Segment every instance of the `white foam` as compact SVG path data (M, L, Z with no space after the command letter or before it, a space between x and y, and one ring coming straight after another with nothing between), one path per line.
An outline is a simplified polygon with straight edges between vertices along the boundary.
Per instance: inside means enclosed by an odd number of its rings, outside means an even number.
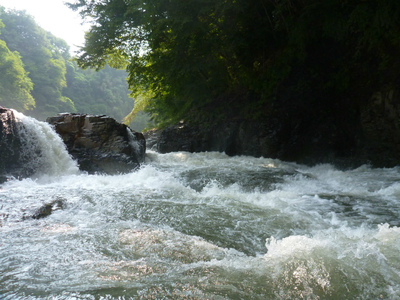
M139 159L141 157L142 149L143 151L142 146L139 142L136 137L133 133L129 127L126 128L127 132L129 141L129 143L132 147L134 149L135 153Z
M265 257L266 259L279 258L283 258L288 259L294 256L302 255L305 256L311 254L314 248L319 247L324 247L324 242L304 236L289 236L281 240L277 240L273 237L266 239L266 247L268 251Z
M22 155L29 158L29 167L36 171L36 176L45 175L53 176L58 175L64 175L77 174L79 170L76 163L67 152L66 147L59 135L57 134L49 124L24 115L16 111L14 111L15 118L21 122L24 126L20 126L20 134L23 139L23 151Z

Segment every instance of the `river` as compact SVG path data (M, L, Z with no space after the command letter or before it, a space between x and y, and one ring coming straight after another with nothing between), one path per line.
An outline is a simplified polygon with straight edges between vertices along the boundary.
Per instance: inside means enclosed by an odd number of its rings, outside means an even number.
M72 160L65 159L65 150L46 124L28 119L23 121L45 138L41 143L47 149L45 161L47 166L28 179L9 181L0 185L0 299L272 299L400 299L400 168L380 169L364 166L349 170L340 170L327 164L310 167L266 158L230 157L222 153L191 153L181 152L164 154L148 151L145 164L133 173L111 176L80 173ZM57 203L49 217L32 218L39 209L48 203Z

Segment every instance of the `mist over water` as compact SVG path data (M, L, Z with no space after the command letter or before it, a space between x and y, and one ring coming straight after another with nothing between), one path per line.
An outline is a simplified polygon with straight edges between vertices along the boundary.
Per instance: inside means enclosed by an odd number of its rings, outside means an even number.
M76 172L53 172L50 177L45 171L31 179L13 180L0 185L0 299L396 299L400 298L400 168L376 169L365 166L353 170L341 171L328 164L309 167L266 158L230 157L216 152L192 154L183 152L162 154L148 151L146 163L137 171L129 174L112 176L92 175ZM56 200L63 201L63 207L57 208L48 217L39 219L31 218L40 207Z

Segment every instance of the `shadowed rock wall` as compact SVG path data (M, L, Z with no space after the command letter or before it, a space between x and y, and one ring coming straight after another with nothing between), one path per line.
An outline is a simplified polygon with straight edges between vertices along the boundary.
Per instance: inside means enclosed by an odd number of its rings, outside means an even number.
M376 167L392 167L400 164L400 94L392 89L380 91L359 106L355 106L350 100L348 106L345 100L340 102L328 101L320 103L308 103L292 101L281 104L270 117L262 121L242 120L223 122L210 126L179 124L168 127L157 133L157 138L148 137L151 142L150 147L162 153L177 151L187 151L191 152L214 151L224 152L230 155L248 155L257 157L261 156L308 164L331 163L341 167L356 167L362 164L370 164Z

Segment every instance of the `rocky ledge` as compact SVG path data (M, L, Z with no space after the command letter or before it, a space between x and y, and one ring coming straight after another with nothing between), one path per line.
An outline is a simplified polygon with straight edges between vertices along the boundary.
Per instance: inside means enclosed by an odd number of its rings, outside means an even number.
M54 126L55 130L61 137L66 145L67 149L70 154L78 163L80 169L91 174L95 173L116 174L129 172L137 168L143 163L145 158L146 144L145 138L141 133L135 132L124 124L119 123L113 118L103 115L94 115L82 114L64 113L47 119L48 123Z
M146 136L148 147L162 153L177 151L187 151L191 152L214 151L224 152L229 155L246 155L258 157L266 157L312 165L323 163L330 163L343 168L351 168L366 164L376 167L392 167L400 165L400 91L388 90L384 90L374 95L361 106L350 109L343 109L346 105L342 103L336 109L323 107L317 110L310 105L299 107L293 104L284 106L266 118L261 121L247 120L232 120L209 125L199 124L195 125L182 122L159 131L152 131Z

